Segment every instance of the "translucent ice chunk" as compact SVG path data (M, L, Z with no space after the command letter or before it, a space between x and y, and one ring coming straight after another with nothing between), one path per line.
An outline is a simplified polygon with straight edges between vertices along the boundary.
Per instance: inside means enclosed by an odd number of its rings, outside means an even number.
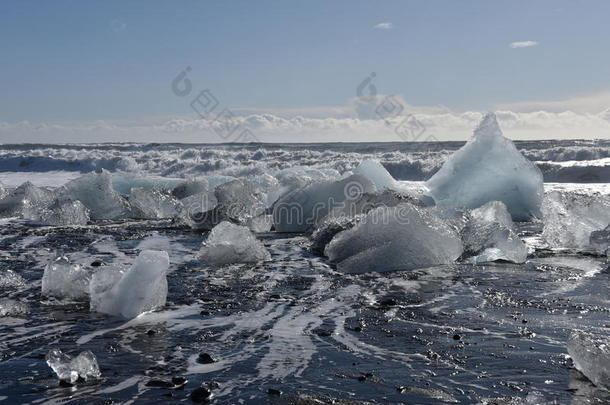
M46 225L63 226L67 226L86 225L90 218L89 211L80 201L63 198L59 198L44 211L41 218L41 222Z
M158 190L169 191L184 181L182 179L178 179L152 176L144 177L121 173L113 173L111 176L111 180L112 188L118 193L124 195L129 195L131 190L134 188L142 188L148 190L154 189Z
M90 277L89 272L77 264L72 264L66 256L60 255L47 265L44 271L42 279L42 291L43 295L64 298L79 299L87 296Z
M65 185L65 192L67 197L73 200L80 200L90 211L91 220L105 220L118 219L127 217L129 212L128 205L125 199L118 194L112 187L111 180L111 174L104 170L100 173L89 173L71 181Z
M567 349L576 369L577 369L591 381L596 386L608 389L610 388L610 337L577 331L571 334L567 343Z
M519 152L511 141L503 137L494 114L490 113L485 116L466 145L452 155L441 168L427 183L431 195L439 206L460 206L472 209L491 201L501 201L506 205L514 220L522 221L541 217L540 207L543 196L543 178L539 169Z
M256 239L256 238L247 227L233 224L226 221L225 220L212 229L205 242L201 250L201 257L209 264L215 266L221 266L226 264L239 263L252 263L270 260L270 254L261 242Z
M464 250L462 257L471 263L493 262L499 260L510 261L516 263L524 263L527 258L527 248L514 231L511 217L505 205L501 202L495 201L488 203L477 209L473 210L470 215L470 220L461 231Z
M361 273L379 271L407 270L428 267L436 265L453 263L462 254L462 245L458 233L441 219L432 215L420 207L406 203L393 207L380 207L371 211L354 227L336 235L324 251L331 261L337 264L337 270L349 273Z
M101 377L101 373L95 355L90 351L86 351L82 352L77 356L73 358L65 354L60 349L52 349L46 356L46 362L53 370L61 380L66 381L70 383L74 383L81 379L86 381L90 379L96 379Z
M183 199L191 196L205 192L209 190L209 184L206 178L199 178L197 179L190 179L182 182L177 185L172 191L172 195L179 199Z
M273 206L273 220L276 232L307 232L315 229L316 224L333 210L349 206L359 199L365 193L370 193L377 190L369 178L355 174L347 178L337 181L313 183L301 189L296 190L279 199Z
M398 186L396 181L379 161L371 160L364 160L353 170L353 174L359 174L364 176L371 180L378 190L391 189L396 189Z
M610 225L603 230L597 231L593 231L590 236L590 245L594 248L600 253L610 254Z
M26 219L35 220L39 220L43 212L51 203L54 197L54 193L44 188L38 187L29 182L25 182L0 200L0 216L5 217L11 217L20 216Z
M166 251L144 250L139 255L132 266L125 273L121 273L120 269L105 270L106 274L97 275L90 287L91 296L90 307L91 311L104 313L129 319L134 318L142 313L150 311L165 305L168 289L166 276L169 266L169 257Z
M2 298L0 301L0 317L8 317L6 316L14 317L23 316L29 312L29 308L25 303L11 299L6 298Z
M0 272L0 289L12 289L21 287L25 286L25 280L20 275L16 273L12 270L8 269Z
M182 208L182 203L169 193L156 189L148 189L137 187L130 190L129 200L132 210L132 216L136 218L145 219L164 219L177 217Z
M602 195L590 195L568 192L553 191L545 195L543 205L544 227L542 235L548 245L554 248L584 248L589 247L592 232L605 229L610 222L610 196Z
M341 204L330 212L328 217L345 217L350 218L361 214L365 214L374 209L382 206L393 207L403 203L410 203L414 205L421 205L420 201L411 195L406 193L388 189L382 189L384 190L368 193L370 192L363 193L356 198L347 200L344 204Z

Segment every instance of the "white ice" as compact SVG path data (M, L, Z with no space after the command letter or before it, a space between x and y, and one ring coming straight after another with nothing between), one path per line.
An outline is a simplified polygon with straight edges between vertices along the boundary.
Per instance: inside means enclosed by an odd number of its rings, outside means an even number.
M595 385L602 388L610 389L610 338L606 336L592 334L579 331L571 333L567 343L567 349L576 369L584 375Z
M360 174L370 179L378 190L390 189L395 190L400 188L398 183L396 181L379 161L373 160L364 160L353 170L353 174Z
M67 257L60 254L47 265L44 271L42 279L42 291L43 295L61 298L77 299L86 297L88 293L90 276L89 272L79 265L71 263Z
M398 270L408 270L428 267L436 265L453 263L462 254L462 244L458 233L441 219L432 215L423 209L406 203L394 207L380 207L371 211L354 227L336 235L324 251L331 261L336 264L339 271L350 273L380 272Z
M81 379L86 381L90 379L97 379L101 377L101 373L95 355L90 351L86 351L82 352L77 356L73 358L64 353L58 349L51 349L45 358L47 363L57 375L59 379L70 383L74 383Z
M112 175L108 172L104 170L100 173L89 173L71 181L65 185L65 194L67 198L81 201L90 211L91 220L108 220L124 218L128 216L129 208L126 200L117 193L112 187Z
M273 208L273 220L276 232L305 232L313 230L318 222L335 209L348 206L356 201L365 193L371 193L377 190L371 180L361 175L355 174L342 180L326 182L315 182L301 189L294 190L277 201Z
M170 191L175 187L183 182L183 180L175 178L152 176L143 177L125 173L113 173L111 176L111 183L113 190L122 195L129 195L131 190L134 188L142 188L148 190L154 189L159 190Z
M469 263L481 263L502 260L518 263L524 263L527 258L527 247L521 240L515 232L511 216L503 203L498 201L492 201L479 208L472 210L470 214L470 219L461 232L464 249L463 257L466 257Z
M90 218L89 210L78 200L73 200L60 197L51 204L43 213L40 220L44 225L65 226L72 226L85 225L89 222Z
M247 227L236 225L226 221L223 221L211 230L201 250L201 256L204 261L213 266L219 266L236 263L253 263L270 260L270 254L264 246L252 233Z
M540 208L543 196L543 177L539 169L519 152L511 141L503 137L494 114L489 112L483 119L467 144L453 154L442 167L427 183L430 194L439 206L460 206L472 209L491 201L501 201L505 203L514 220L522 221L541 217Z
M128 200L131 208L133 218L146 219L164 219L177 217L182 210L182 203L168 192L153 188L149 189L145 188L137 187L131 189Z
M553 191L545 195L543 206L544 227L542 235L547 244L553 248L575 248L580 249L589 247L592 232L605 229L610 223L610 196L597 194L591 195L569 192Z
M54 193L44 188L35 186L29 182L25 182L0 200L0 217L20 217L31 220L39 220L45 209L50 205L54 198Z
M90 287L91 297L90 306L91 311L103 313L128 319L134 318L142 313L154 310L165 305L168 289L166 276L169 266L169 257L166 251L145 250L140 253L131 267L123 273L120 268L100 268L92 280Z

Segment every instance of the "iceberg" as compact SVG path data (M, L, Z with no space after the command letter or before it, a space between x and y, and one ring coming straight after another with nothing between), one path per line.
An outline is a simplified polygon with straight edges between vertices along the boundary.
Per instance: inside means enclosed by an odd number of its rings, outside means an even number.
M45 358L48 366L52 368L60 380L68 382L72 384L76 383L80 379L86 381L90 379L97 379L101 377L101 373L95 355L90 351L86 351L82 352L77 356L73 358L64 353L58 349L51 349Z
M588 378L594 384L599 387L610 389L610 338L606 336L592 334L578 331L571 334L568 340L567 345L568 353L572 359L575 368Z
M545 195L542 208L544 225L542 237L551 248L573 248L580 249L590 247L592 233L606 228L610 222L610 196L598 195L588 195L570 192L553 191Z
M90 273L78 264L72 264L66 256L59 254L56 258L51 261L45 268L42 279L42 294L48 296L53 296L59 298L79 299L88 296Z
M65 196L70 199L81 201L90 211L91 220L111 220L124 218L128 216L129 212L129 208L126 200L117 193L112 187L112 175L103 169L101 173L89 173L71 181L65 185Z
M54 198L54 193L44 188L35 186L29 182L25 182L0 200L0 217L21 217L30 220L38 221L44 211L52 202Z
M41 217L41 223L46 225L61 226L79 226L86 225L90 219L89 211L79 200L72 200L60 197L51 205L45 210Z
M270 254L264 246L252 233L247 227L236 225L226 221L223 221L212 229L207 238L200 252L202 259L212 266L220 266L228 264L241 263L253 263L270 260Z
M382 272L398 270L409 270L453 263L462 253L462 245L460 237L456 230L444 221L421 208L407 203L392 207L380 207L371 211L352 228L337 234L327 246L325 252L331 262L335 263L339 271L349 273Z
M518 263L524 263L527 258L527 248L515 232L511 216L503 202L495 201L486 204L470 212L470 219L461 232L464 249L463 258L470 263L481 263L502 260Z
M518 151L512 142L503 136L494 113L489 113L484 117L470 140L450 157L441 168L426 184L432 197L439 206L463 207L473 209L481 206L490 201L502 201L507 207L513 219L517 221L525 221L541 217L540 209L544 192L542 172Z
M120 269L115 267L109 268L101 268L96 274L89 286L90 298L90 310L115 316L120 316L126 319L132 319L145 312L151 311L165 305L168 289L166 276L169 266L169 257L166 251L144 250L139 254L131 268L124 272Z
M337 181L312 183L304 188L292 191L277 201L273 207L273 223L277 232L308 232L314 229L317 223L335 209L344 209L355 202L365 193L371 193L377 190L374 185L368 178L358 174L354 174L344 179Z
M169 193L156 189L148 189L137 187L131 189L128 200L132 210L132 217L142 219L167 219L177 217L182 209L182 204Z

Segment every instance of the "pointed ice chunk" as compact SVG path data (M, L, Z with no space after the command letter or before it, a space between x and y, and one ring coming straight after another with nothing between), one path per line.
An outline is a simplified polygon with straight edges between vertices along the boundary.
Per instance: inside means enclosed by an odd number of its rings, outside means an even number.
M590 239L592 232L605 229L610 222L610 196L600 195L590 195L568 192L553 191L547 194L544 199L543 206L544 226L542 236L550 247L557 248L585 248L590 246Z
M89 272L77 264L72 264L66 256L60 255L47 265L44 271L42 279L42 291L43 295L61 298L79 299L87 296L90 277Z
M169 266L169 257L166 251L143 250L137 257L132 267L123 274L120 269L105 270L106 274L96 276L90 289L91 295L90 307L91 311L104 313L129 319L134 318L142 313L150 311L165 305L168 289L166 276Z
M90 211L91 220L108 220L124 218L128 216L129 211L127 202L112 188L111 182L112 178L109 172L104 170L100 173L89 173L71 181L65 185L65 192L67 197L72 199L81 201Z
M567 343L567 349L576 369L584 375L594 384L599 387L610 389L610 338L607 336L597 335L578 331L571 334Z
M486 204L472 211L470 220L461 232L464 249L462 257L471 263L481 263L502 260L518 263L524 263L527 258L527 247L515 233L512 220L505 205L497 200Z
M336 235L324 251L331 261L337 264L337 270L348 273L362 273L376 271L381 272L399 270L408 270L452 263L462 254L462 243L456 231L442 220L432 215L423 209L406 203L394 207L380 207L371 211L354 227Z
M168 193L157 189L147 189L136 187L138 188L132 188L129 197L129 202L131 206L133 217L141 219L164 219L177 217L182 209L182 204L174 197Z
M46 362L53 370L62 381L66 381L72 384L81 379L86 381L90 379L96 379L101 377L101 373L95 355L90 351L84 351L74 358L72 358L58 349L52 349L46 356Z
M460 206L472 209L491 201L501 201L506 205L514 220L523 221L541 217L540 207L543 196L543 179L540 170L520 153L511 141L503 137L494 114L489 112L482 120L471 139L448 159L442 167L427 183L430 193L438 206Z
M79 201L60 197L51 205L46 209L42 216L41 221L44 225L63 226L71 226L86 225L90 218L88 209Z
M209 264L215 266L221 266L226 264L241 263L253 263L270 260L270 254L261 242L257 240L248 228L244 226L235 225L226 221L224 221L214 227L208 236L201 251L201 257Z
M17 188L0 200L0 217L7 217L21 216L25 219L34 220L39 220L44 211L51 203L54 197L54 193L44 188L38 187L29 182L25 182Z
M356 201L365 193L370 193L377 190L369 178L355 174L347 178L337 181L317 183L313 183L301 189L296 190L279 199L273 206L273 220L276 232L307 232L315 229L316 224L333 210L348 206Z

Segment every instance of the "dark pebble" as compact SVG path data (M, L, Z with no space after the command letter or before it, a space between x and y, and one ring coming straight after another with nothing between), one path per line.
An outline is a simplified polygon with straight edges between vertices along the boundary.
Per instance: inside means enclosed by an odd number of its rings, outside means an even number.
M156 334L156 331L151 329L150 329L145 333L149 336L152 336Z
M148 387L161 388L173 388L174 384L171 382L163 380L151 380L146 383L147 388Z
M456 340L461 340L461 336L459 334L455 334L454 336L453 334L453 339Z
M75 385L68 381L62 380L59 381L59 386L62 387L66 388L68 387L72 387Z
M272 388L269 388L267 391L268 394L271 395L279 396L283 393L280 390Z
M200 313L200 315L206 316L210 315L210 312L206 310L202 310Z
M92 267L100 267L103 263L100 261L93 261L91 264Z
M384 307L389 307L396 306L397 304L396 300L392 298L388 298L383 300L379 303L379 304Z
M207 353L202 353L198 355L197 361L198 363L203 364L211 364L216 362L217 361L213 358Z
M213 395L211 391L211 390L206 387L200 387L191 392L190 397L193 402L205 402L209 401L212 397Z
M188 381L186 378L182 377L172 377L172 383L176 386L181 386L185 385Z

